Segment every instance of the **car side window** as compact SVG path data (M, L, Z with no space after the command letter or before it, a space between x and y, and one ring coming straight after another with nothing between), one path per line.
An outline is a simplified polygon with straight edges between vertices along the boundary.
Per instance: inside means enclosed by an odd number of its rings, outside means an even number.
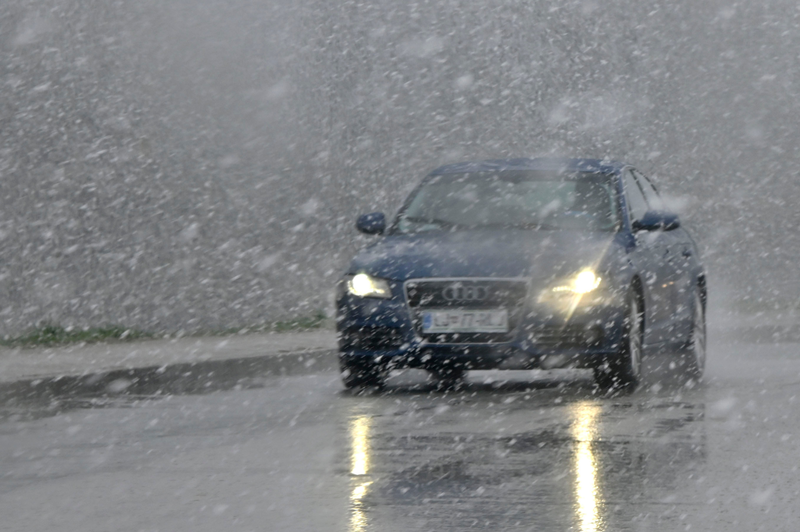
M667 210L664 202L657 191L655 187L649 179L638 171L633 170L633 173L638 182L641 186L648 204L653 209L662 211Z
M624 171L624 179L627 199L627 203L631 221L640 220L649 208L647 201L640 186L637 182L631 171Z

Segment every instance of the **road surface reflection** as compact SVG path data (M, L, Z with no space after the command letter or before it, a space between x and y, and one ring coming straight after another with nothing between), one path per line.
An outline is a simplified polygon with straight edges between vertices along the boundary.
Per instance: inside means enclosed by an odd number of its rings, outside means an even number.
M370 435L371 417L363 415L359 415L351 419L350 425L351 453L351 464L352 488L350 497L351 514L349 532L363 532L367 530L367 521L364 506L363 499L372 483L368 478L370 459L370 445L369 441Z
M669 390L607 398L597 398L589 387L576 386L530 388L528 384L511 383L502 387L474 384L453 395L433 393L422 387L398 387L386 393L345 398L343 425L346 446L342 449L349 481L348 524L349 532L378 532L403 529L456 531L477 527L510 530L575 530L581 532L602 532L648 528L671 530L681 526L688 502L681 502L681 493L702 478L706 451L703 390L679 394Z
M576 447L574 462L576 478L575 484L576 512L581 532L599 532L604 530L602 519L599 512L600 496L598 482L597 462L593 449L593 444L598 434L597 426L602 407L598 404L586 401L581 401L570 406L573 423L571 428Z

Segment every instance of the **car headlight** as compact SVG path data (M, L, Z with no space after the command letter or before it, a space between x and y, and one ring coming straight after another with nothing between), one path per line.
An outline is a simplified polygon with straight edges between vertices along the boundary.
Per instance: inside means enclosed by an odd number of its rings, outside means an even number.
M538 303L561 306L564 305L570 306L578 303L585 304L596 302L597 298L602 296L602 291L597 289L602 285L602 279L593 271L589 269L584 269L578 273L569 277L561 279L551 284L539 293L537 300Z
M586 269L580 272L576 275L562 283L558 283L550 289L553 293L565 292L578 295L588 294L596 289L600 286L602 279L591 270Z
M376 278L364 273L360 273L348 278L346 282L348 293L360 297L385 298L391 298L391 293L389 283L385 280Z

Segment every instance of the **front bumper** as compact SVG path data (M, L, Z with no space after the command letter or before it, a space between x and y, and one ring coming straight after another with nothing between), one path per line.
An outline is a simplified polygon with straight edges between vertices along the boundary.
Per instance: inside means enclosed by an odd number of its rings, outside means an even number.
M413 317L414 312L401 297L386 299L359 298L343 293L337 301L337 327L340 357L343 363L351 365L379 363L394 368L434 368L445 364L470 369L590 368L603 363L608 357L618 354L624 331L625 310L622 298L611 295L604 298L599 305L596 299L590 304L571 305L566 307L530 304L522 311L513 330L500 341L466 342L454 341L439 341L434 337L423 338Z

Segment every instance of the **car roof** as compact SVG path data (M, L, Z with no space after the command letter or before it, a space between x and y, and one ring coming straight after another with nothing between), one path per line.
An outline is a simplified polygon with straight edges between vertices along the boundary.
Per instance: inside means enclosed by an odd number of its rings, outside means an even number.
M518 171L550 171L573 172L587 172L609 174L619 174L627 165L621 162L604 159L574 158L551 158L523 158L501 159L455 163L442 166L433 170L429 175L438 175L479 172Z

